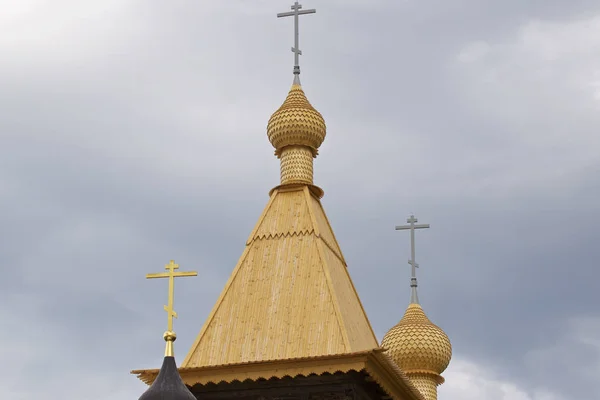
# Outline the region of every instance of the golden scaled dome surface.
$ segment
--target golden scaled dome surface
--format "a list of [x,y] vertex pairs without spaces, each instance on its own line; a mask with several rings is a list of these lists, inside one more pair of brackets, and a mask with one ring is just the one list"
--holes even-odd
[[267,133],[269,140],[274,147],[278,150],[291,145],[302,145],[310,147],[316,151],[322,143],[326,135],[326,127],[325,122],[322,116],[309,102],[300,84],[294,83],[291,88],[286,99],[279,109],[272,115],[268,123],[267,129]]
[[451,359],[452,351],[450,340],[443,330],[434,324],[428,319],[420,305],[414,303],[409,305],[401,321],[387,332],[382,341],[382,347],[386,348],[389,355],[404,372],[419,372],[441,374],[447,367]]

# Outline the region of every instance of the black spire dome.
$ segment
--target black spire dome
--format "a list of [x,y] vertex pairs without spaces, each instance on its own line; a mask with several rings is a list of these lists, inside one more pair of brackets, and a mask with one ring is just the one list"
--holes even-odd
[[163,335],[167,343],[165,355],[162,366],[156,379],[144,394],[138,400],[196,400],[196,398],[190,391],[184,383],[178,371],[173,352],[173,343],[177,337],[173,331],[168,331]]

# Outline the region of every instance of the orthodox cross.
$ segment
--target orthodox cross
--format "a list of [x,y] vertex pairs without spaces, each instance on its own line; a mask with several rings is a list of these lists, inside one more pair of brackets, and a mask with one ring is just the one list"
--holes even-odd
[[418,265],[415,260],[415,229],[423,229],[431,227],[429,224],[421,224],[417,225],[418,220],[412,214],[411,217],[407,219],[408,225],[396,226],[395,229],[398,230],[410,230],[411,236],[411,258],[408,262],[411,267],[411,285],[412,290],[411,299],[411,303],[418,304],[418,298],[416,288],[417,288],[416,269]]
[[301,12],[302,6],[296,0],[294,4],[290,8],[294,11],[276,14],[278,18],[283,17],[294,16],[295,40],[295,46],[291,48],[293,53],[294,51],[295,57],[294,74],[300,74],[299,59],[299,55],[302,55],[302,52],[299,48],[299,17],[300,15],[316,13],[316,9],[302,10]]
[[170,263],[165,266],[165,269],[169,272],[147,274],[146,277],[148,279],[159,278],[169,278],[169,290],[168,305],[165,305],[164,308],[168,315],[168,332],[173,332],[173,317],[177,318],[177,313],[173,310],[174,292],[174,278],[178,277],[197,276],[197,272],[194,271],[190,272],[176,272],[175,270],[179,269],[179,265],[175,264],[173,260],[171,260]]

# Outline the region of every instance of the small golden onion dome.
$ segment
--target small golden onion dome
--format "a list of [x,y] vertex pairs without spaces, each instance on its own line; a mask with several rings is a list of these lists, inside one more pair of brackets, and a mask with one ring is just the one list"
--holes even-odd
[[322,116],[309,102],[300,84],[298,79],[296,79],[290,90],[286,99],[279,109],[273,114],[269,120],[267,128],[267,134],[270,142],[278,151],[287,146],[294,145],[300,145],[307,146],[313,149],[313,154],[316,155],[316,151],[323,142],[326,135],[326,127],[325,122]]
[[386,348],[388,354],[403,371],[408,373],[415,372],[441,374],[447,367],[451,359],[452,351],[450,340],[443,330],[430,321],[419,304],[411,303],[407,309],[401,321],[387,332],[382,341],[382,347]]

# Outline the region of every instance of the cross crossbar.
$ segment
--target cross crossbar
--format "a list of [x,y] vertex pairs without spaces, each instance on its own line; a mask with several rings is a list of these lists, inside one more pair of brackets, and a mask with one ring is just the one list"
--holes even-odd
[[299,56],[303,54],[299,47],[299,16],[302,15],[317,13],[315,9],[301,10],[302,6],[296,1],[290,8],[294,11],[288,12],[278,13],[277,18],[286,17],[294,16],[294,39],[295,37],[294,45],[291,49],[294,54],[294,58],[295,62],[294,67],[294,74],[300,75]]
[[168,332],[173,332],[173,318],[177,318],[177,313],[173,310],[174,298],[174,278],[179,277],[183,277],[196,276],[199,274],[195,271],[185,272],[176,272],[175,270],[179,269],[179,265],[175,264],[175,263],[172,259],[170,263],[165,266],[168,272],[147,274],[146,277],[148,279],[163,278],[169,278],[169,285],[168,304],[164,306],[164,310],[167,312],[168,318]]
[[411,265],[411,289],[412,287],[411,302],[414,303],[418,303],[417,288],[416,268],[420,266],[416,263],[415,256],[415,229],[423,229],[430,228],[430,224],[415,224],[419,221],[412,214],[411,217],[407,219],[408,225],[395,226],[395,230],[410,230],[411,242],[411,257],[408,261],[408,264]]

